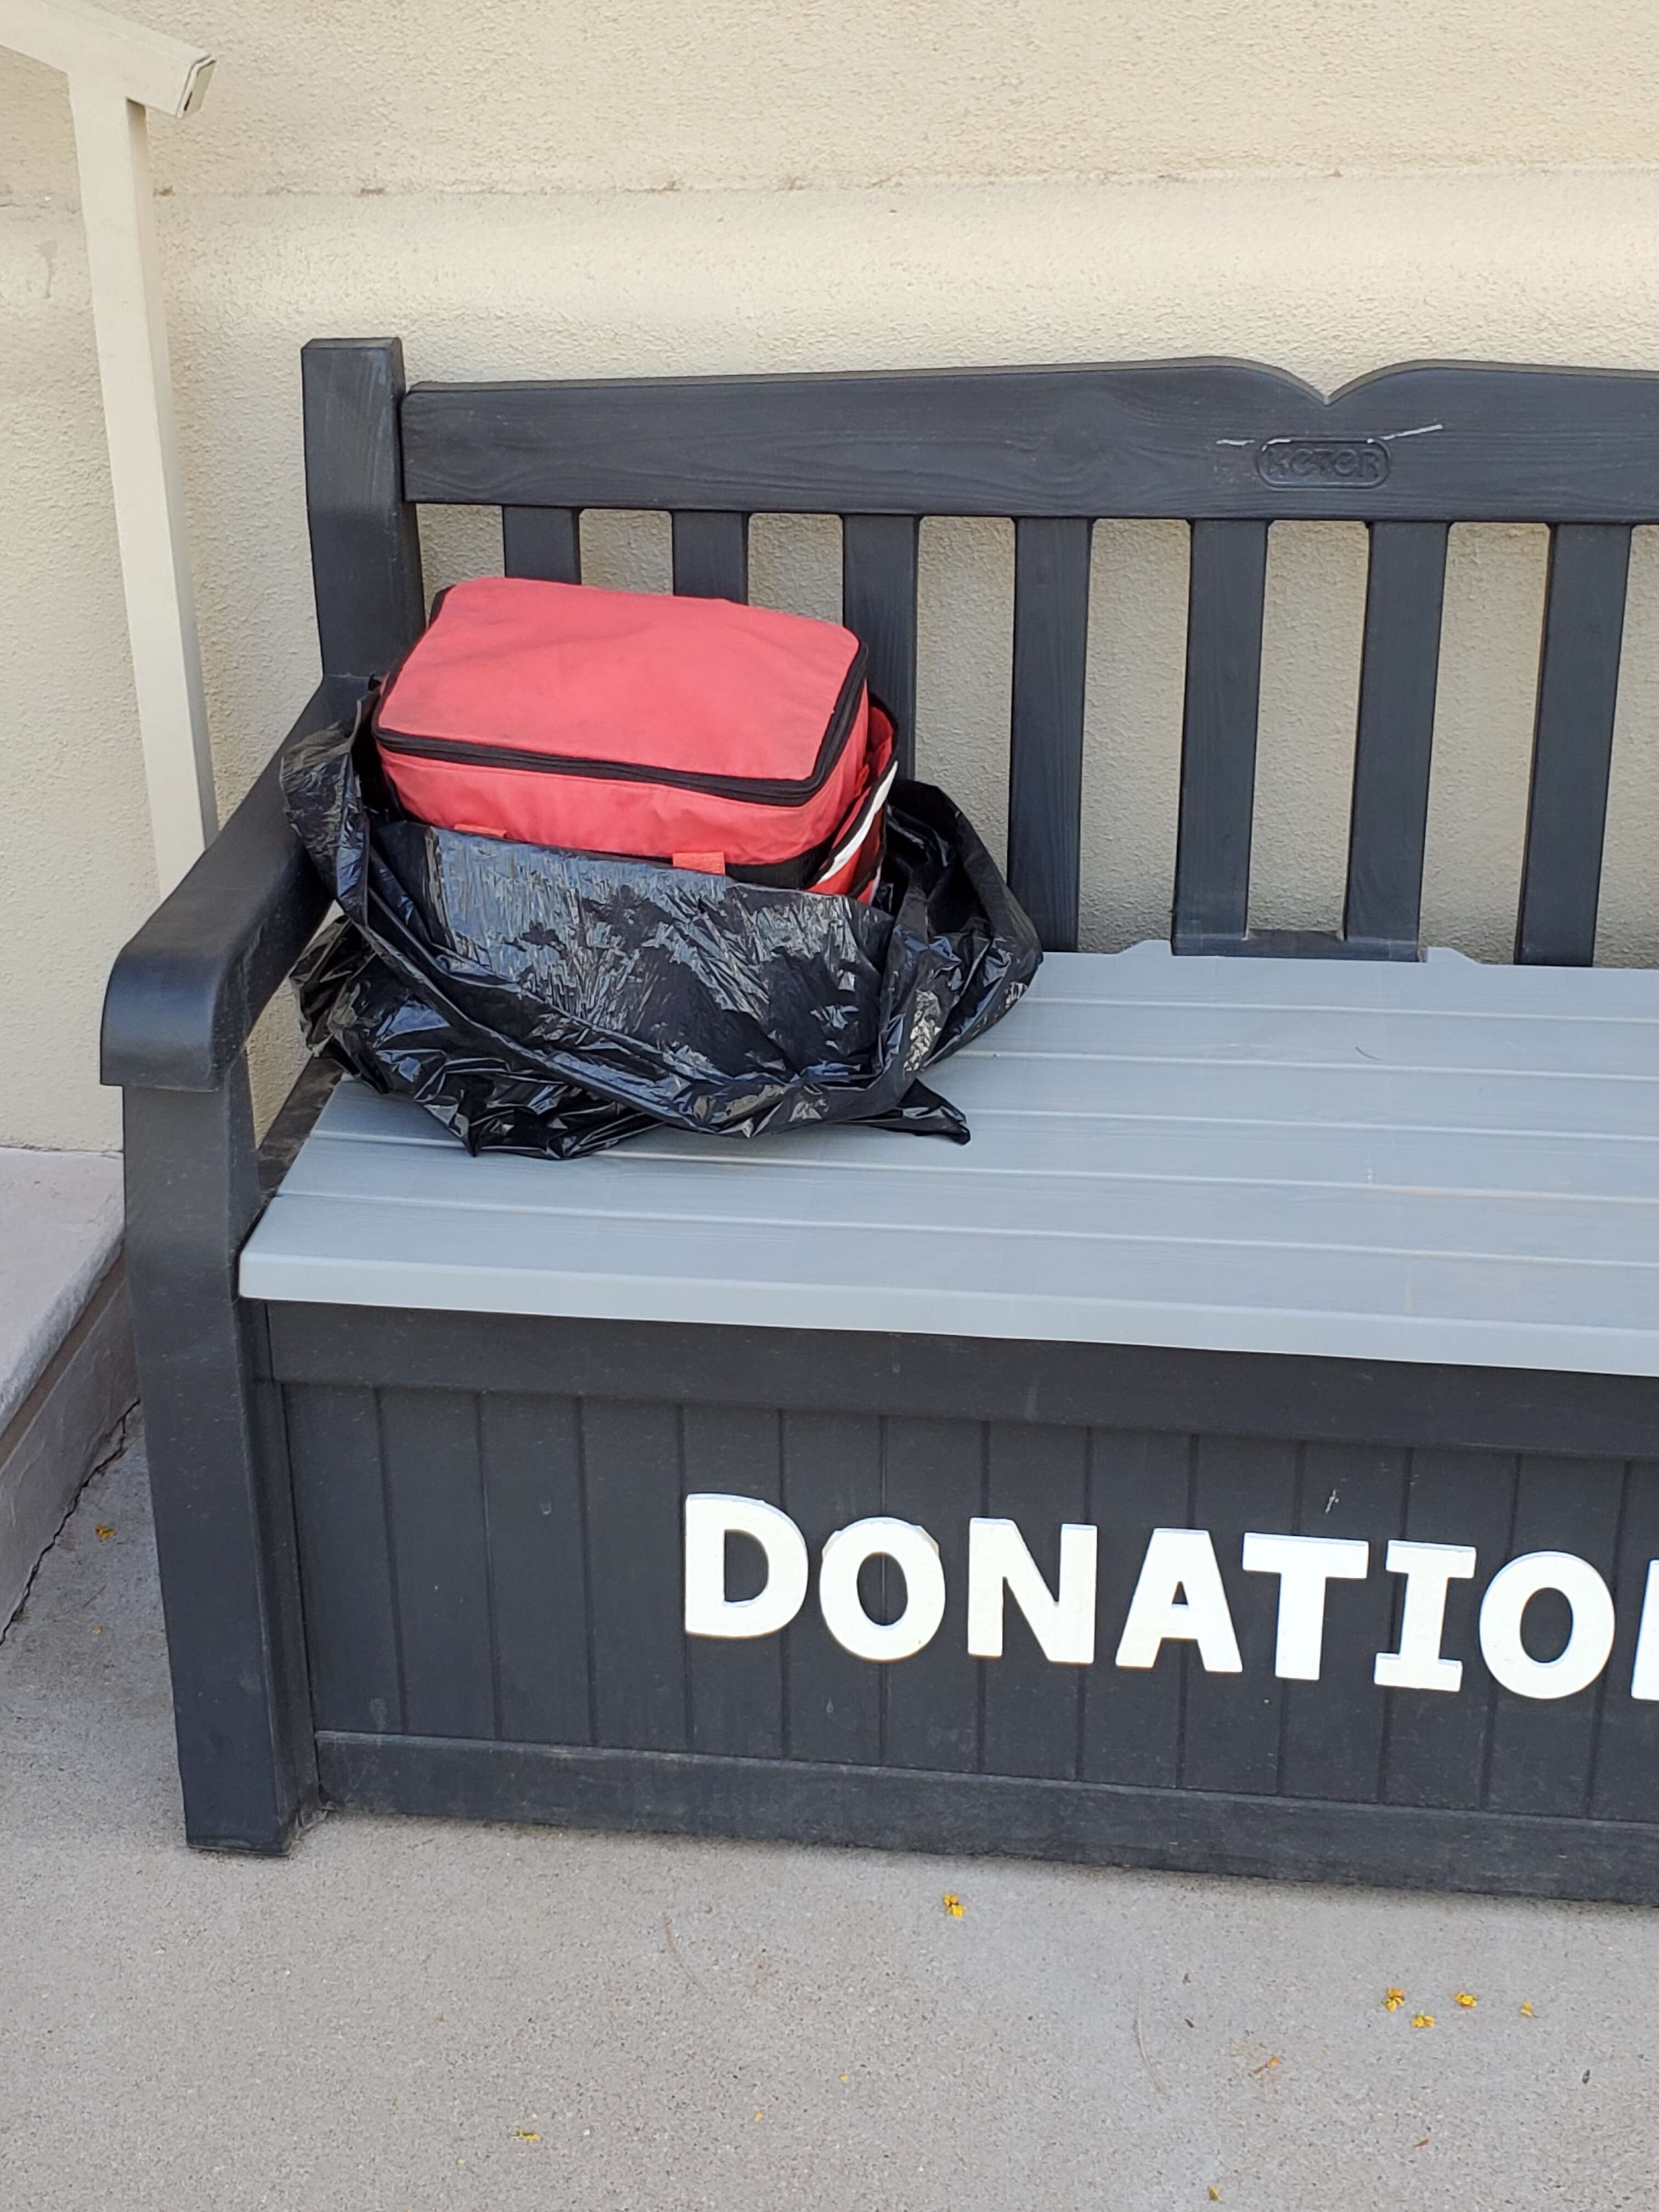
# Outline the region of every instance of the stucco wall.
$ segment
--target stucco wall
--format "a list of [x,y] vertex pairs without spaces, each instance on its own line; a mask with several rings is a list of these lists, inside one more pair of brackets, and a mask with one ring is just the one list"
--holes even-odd
[[[1393,359],[1432,354],[1659,366],[1658,11],[1632,0],[1399,0],[1390,8],[1310,0],[1158,0],[721,4],[293,4],[131,6],[131,11],[213,46],[221,65],[201,116],[153,130],[206,672],[222,797],[242,790],[314,675],[300,469],[296,349],[313,333],[400,331],[415,375],[623,372],[1066,360],[1226,351],[1270,360],[1328,386]],[[95,1087],[96,1007],[108,958],[153,896],[66,110],[58,79],[0,56],[0,931],[3,932],[0,1142],[101,1146],[116,1141],[114,1103]],[[1540,532],[1461,532],[1454,541],[1426,915],[1434,938],[1500,957],[1512,921],[1543,567]],[[1097,534],[1085,853],[1087,941],[1116,945],[1158,928],[1168,909],[1185,560],[1179,527],[1138,525]],[[1255,898],[1259,921],[1328,922],[1338,910],[1363,582],[1363,534],[1348,527],[1274,532]],[[1000,835],[1012,544],[999,525],[931,524],[924,544],[922,757]],[[1659,556],[1638,539],[1615,775],[1602,956],[1659,959]],[[757,526],[757,591],[815,611],[836,611],[834,528],[769,522]],[[652,524],[593,524],[590,574],[660,581],[663,535]],[[429,583],[499,561],[491,519],[451,513],[428,528]]]

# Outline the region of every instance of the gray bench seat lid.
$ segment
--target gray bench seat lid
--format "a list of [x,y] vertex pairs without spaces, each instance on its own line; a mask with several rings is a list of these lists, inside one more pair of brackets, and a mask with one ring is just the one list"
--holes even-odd
[[1115,956],[1050,955],[1028,1000],[981,1043],[937,1072],[974,1127],[969,1147],[852,1128],[740,1144],[664,1133],[581,1163],[472,1158],[418,1109],[340,1085],[241,1255],[240,1290],[260,1299],[624,1319],[1093,1341],[1639,1374],[1659,1373],[1659,972],[1485,966],[1443,952],[1419,964],[1183,958],[1155,944]]

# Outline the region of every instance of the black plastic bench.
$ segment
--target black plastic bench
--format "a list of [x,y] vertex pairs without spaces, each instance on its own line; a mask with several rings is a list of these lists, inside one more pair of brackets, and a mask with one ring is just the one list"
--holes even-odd
[[[317,343],[304,354],[307,479],[324,679],[301,725],[342,714],[422,621],[416,503],[499,504],[508,572],[574,579],[583,508],[668,509],[678,589],[743,596],[750,514],[840,514],[846,614],[908,729],[915,699],[917,520],[947,514],[1013,517],[1017,550],[1008,871],[1052,953],[1027,1004],[941,1076],[975,1124],[968,1152],[854,1129],[738,1147],[666,1135],[571,1166],[469,1158],[417,1112],[308,1078],[256,1153],[243,1047],[324,912],[268,769],[209,854],[120,957],[106,1007],[105,1079],[125,1086],[129,1242],[190,1840],[277,1850],[319,1804],[1633,1899],[1659,1896],[1659,1595],[1644,1624],[1659,1532],[1659,976],[1591,969],[1631,527],[1659,518],[1659,379],[1468,365],[1397,368],[1325,400],[1291,378],[1226,362],[972,373],[404,387],[396,343]],[[1553,526],[1515,966],[1419,954],[1419,905],[1448,525],[1509,519]],[[1187,689],[1170,945],[1083,957],[1075,946],[1091,519],[1139,515],[1192,523]],[[1340,937],[1251,933],[1249,864],[1267,526],[1288,518],[1364,520],[1371,538],[1345,927]]]

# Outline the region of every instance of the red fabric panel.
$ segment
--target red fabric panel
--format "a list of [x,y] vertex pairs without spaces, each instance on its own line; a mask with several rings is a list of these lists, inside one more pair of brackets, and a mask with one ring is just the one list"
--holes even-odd
[[[805,799],[713,793],[647,780],[653,768],[695,775],[805,784],[820,766],[859,647],[841,626],[725,601],[616,592],[524,579],[479,578],[450,588],[431,624],[386,686],[374,718],[386,776],[404,805],[421,820],[528,842],[669,860],[676,854],[722,854],[729,866],[778,865],[823,844],[852,817],[870,772],[871,715],[860,691],[846,742],[820,788]],[[494,747],[550,760],[616,764],[633,779],[423,756],[395,750],[398,739]],[[878,739],[884,754],[891,738],[883,717]]]

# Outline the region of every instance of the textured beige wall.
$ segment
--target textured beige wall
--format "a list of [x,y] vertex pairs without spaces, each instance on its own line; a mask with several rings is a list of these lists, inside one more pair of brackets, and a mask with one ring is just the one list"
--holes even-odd
[[[221,55],[222,67],[199,119],[169,141],[161,174],[181,191],[457,191],[778,189],[928,180],[1151,177],[1198,173],[1648,163],[1659,88],[1659,22],[1650,0],[123,0],[122,12],[191,38]],[[0,166],[0,189],[71,189],[64,127],[31,106]]]
[[[1067,360],[1225,351],[1278,362],[1327,386],[1390,360],[1428,353],[1659,367],[1657,9],[1603,0],[1315,4],[1312,0],[890,4],[448,4],[147,3],[130,10],[215,46],[221,67],[199,118],[155,126],[164,248],[211,719],[223,799],[242,789],[314,676],[301,484],[296,350],[309,334],[401,331],[413,374],[559,374]],[[57,80],[0,56],[0,1142],[101,1146],[116,1140],[114,1105],[94,1085],[96,1010],[108,958],[153,896],[66,114]],[[1539,532],[1456,533],[1432,809],[1428,926],[1436,939],[1501,957],[1513,915],[1543,559]],[[1159,928],[1167,916],[1178,731],[1185,534],[1170,525],[1109,525],[1097,532],[1092,615],[1085,912],[1089,942],[1113,945]],[[1256,919],[1324,923],[1339,908],[1363,574],[1361,533],[1343,526],[1274,532],[1264,698]],[[924,534],[922,754],[997,836],[1004,799],[1012,538],[1002,525],[933,523]],[[1659,556],[1638,541],[1615,775],[1603,957],[1659,959]],[[834,525],[759,524],[757,591],[812,611],[836,611]],[[656,523],[589,520],[590,574],[660,583],[666,555]],[[428,520],[429,582],[499,561],[493,517],[452,513]]]

